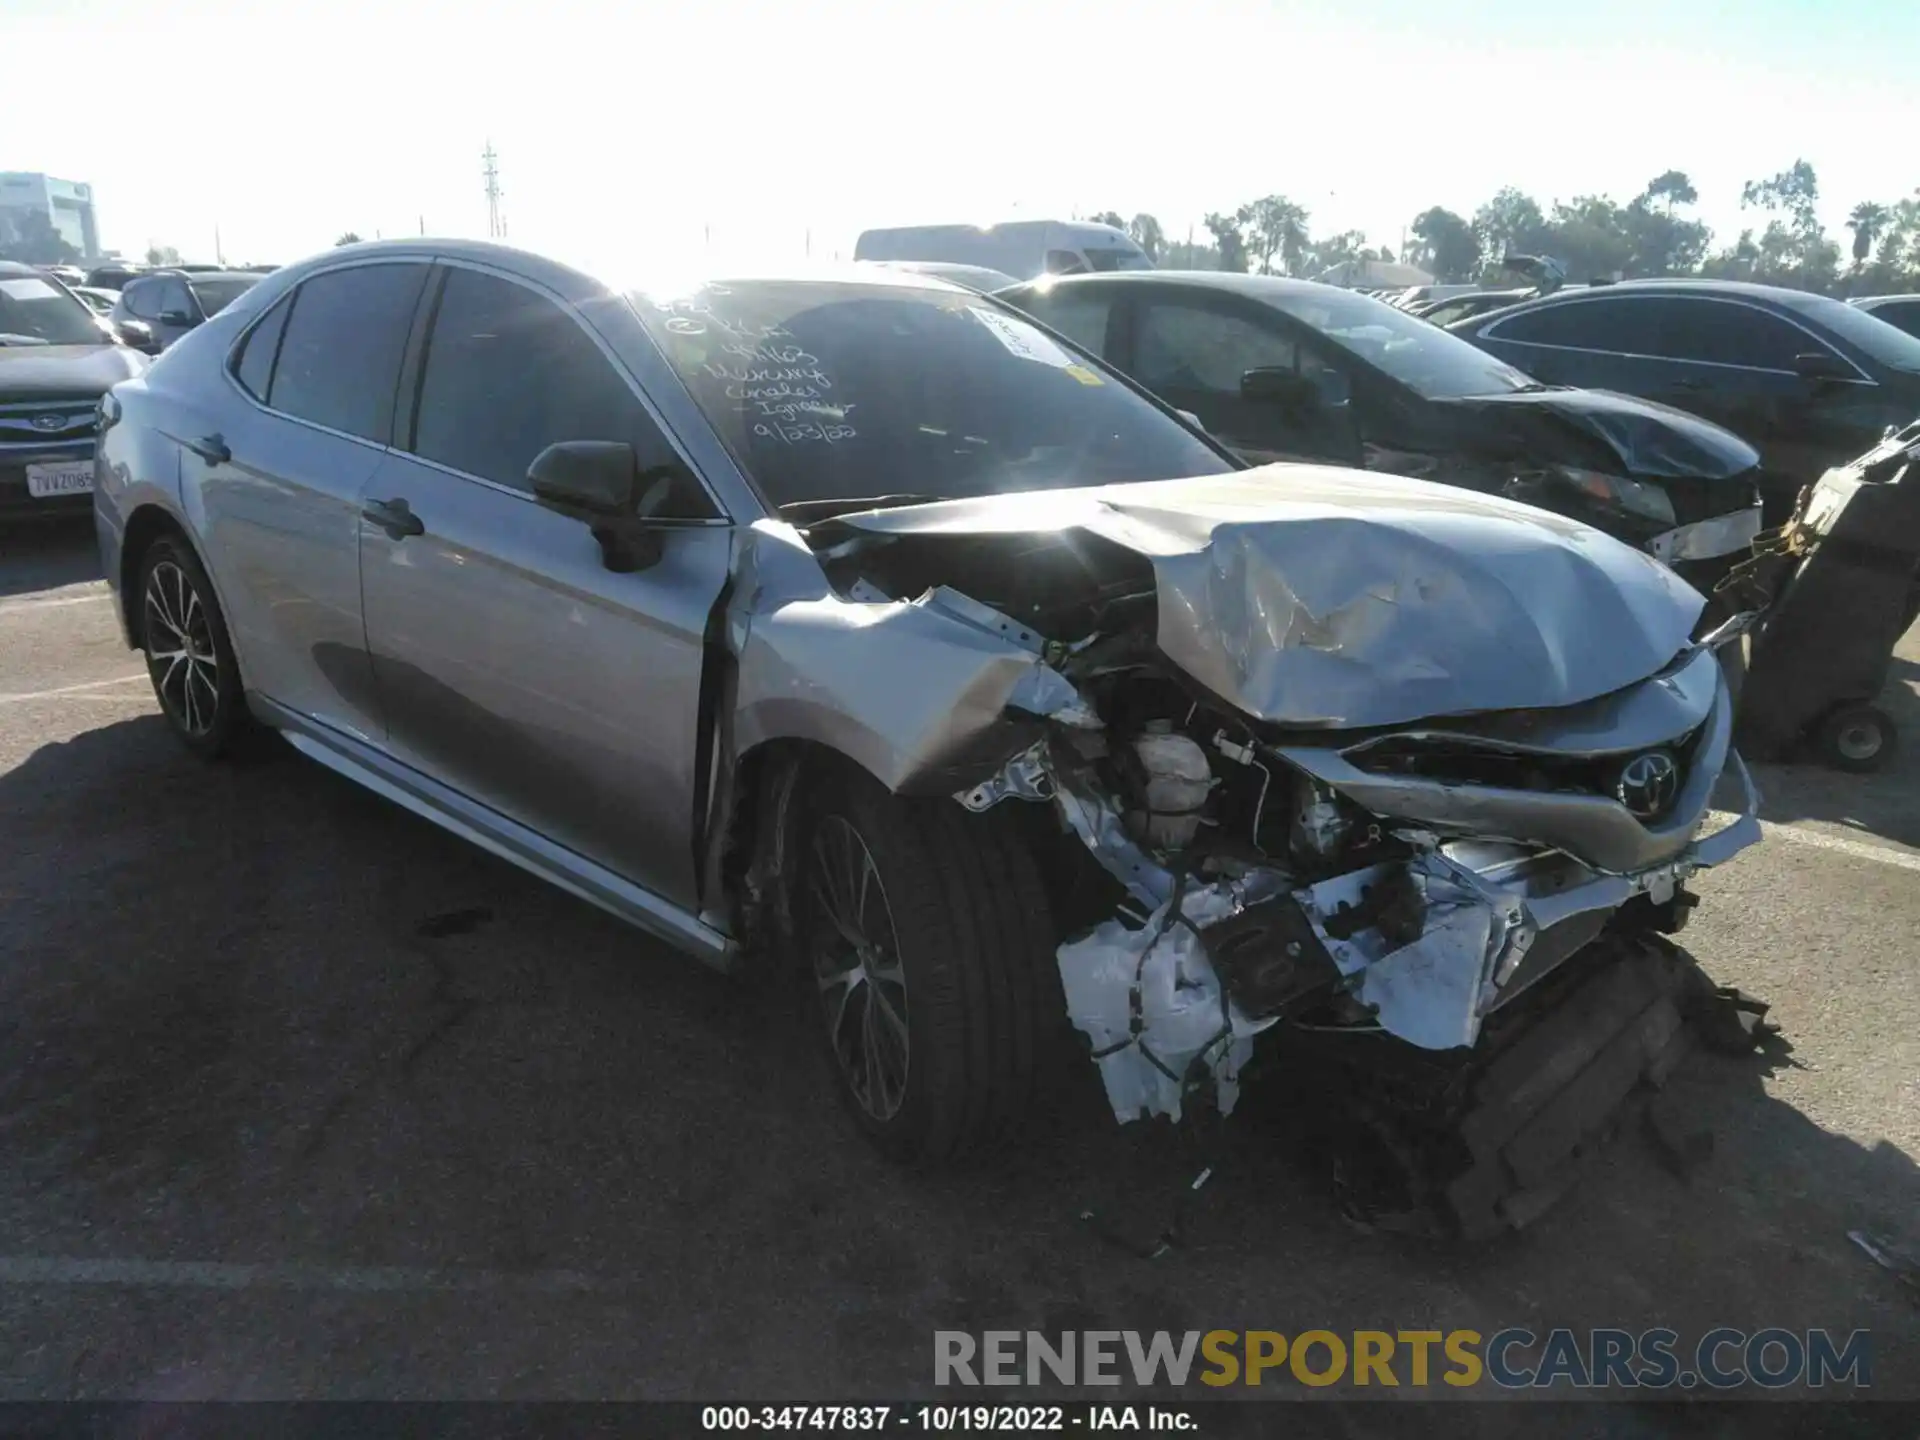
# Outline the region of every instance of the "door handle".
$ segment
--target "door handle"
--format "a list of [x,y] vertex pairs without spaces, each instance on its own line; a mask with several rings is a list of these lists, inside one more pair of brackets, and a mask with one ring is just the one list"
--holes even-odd
[[231,452],[222,435],[215,433],[194,439],[185,439],[183,444],[210,465],[230,463],[231,459]]
[[394,541],[423,534],[426,528],[420,518],[412,513],[407,500],[397,497],[391,500],[366,502],[362,510],[362,517],[379,527]]

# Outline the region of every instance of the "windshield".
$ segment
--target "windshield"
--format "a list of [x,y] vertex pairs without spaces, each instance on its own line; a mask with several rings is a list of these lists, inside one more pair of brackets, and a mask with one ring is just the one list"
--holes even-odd
[[1883,365],[1899,370],[1920,373],[1920,339],[1860,308],[1823,296],[1796,293],[1784,300],[1786,304],[1818,323]]
[[1427,399],[1441,400],[1513,392],[1536,387],[1529,376],[1425,320],[1363,295],[1330,287],[1264,294],[1260,298],[1317,331]]
[[1222,473],[1235,466],[1143,397],[1067,350],[1029,322],[975,295],[942,290],[840,282],[802,281],[714,284],[671,302],[635,297],[636,307],[708,418],[768,500],[778,508],[797,507],[813,518],[892,497],[945,498]]
[[252,275],[224,275],[216,277],[193,277],[188,282],[205,315],[210,318],[257,283],[259,277]]
[[27,345],[98,345],[109,342],[85,306],[57,284],[42,277],[0,274],[0,344]]
[[1116,248],[1088,248],[1084,253],[1089,266],[1095,272],[1106,272],[1126,270],[1149,270],[1155,268],[1152,262],[1143,252]]

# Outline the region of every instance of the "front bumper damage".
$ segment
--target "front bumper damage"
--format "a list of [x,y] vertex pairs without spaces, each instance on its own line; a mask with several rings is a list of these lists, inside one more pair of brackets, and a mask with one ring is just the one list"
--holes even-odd
[[[1044,738],[955,799],[976,812],[1010,798],[1047,803],[1131,899],[1116,915],[1061,946],[1057,956],[1071,1020],[1088,1038],[1116,1119],[1182,1115],[1186,1098],[1204,1088],[1222,1113],[1231,1112],[1256,1036],[1286,1019],[1291,1001],[1330,989],[1351,999],[1355,1033],[1382,1033],[1428,1052],[1472,1047],[1488,1017],[1517,999],[1588,945],[1629,901],[1672,907],[1689,875],[1730,859],[1760,839],[1757,787],[1729,741],[1733,705],[1711,650],[1696,646],[1648,686],[1575,716],[1552,738],[1618,750],[1670,737],[1658,727],[1695,722],[1689,779],[1663,825],[1645,826],[1608,798],[1381,779],[1353,765],[1354,751],[1277,749],[1273,756],[1368,803],[1411,853],[1304,884],[1275,867],[1204,882],[1155,856],[1131,834],[1116,800],[1076,786]],[[1710,797],[1723,770],[1737,789],[1732,818],[1708,830]],[[1075,705],[1071,717],[1084,729],[1087,707]]]

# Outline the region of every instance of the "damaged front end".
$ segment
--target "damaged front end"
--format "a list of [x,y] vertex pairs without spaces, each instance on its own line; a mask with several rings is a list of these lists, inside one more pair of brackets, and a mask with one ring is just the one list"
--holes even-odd
[[[1259,1035],[1282,1026],[1319,1053],[1341,1039],[1362,1067],[1395,1068],[1410,1056],[1476,1057],[1485,1035],[1611,941],[1678,931],[1692,902],[1683,882],[1759,839],[1752,782],[1731,744],[1733,705],[1714,642],[1689,639],[1703,599],[1662,568],[1602,535],[1535,510],[1415,482],[1289,469],[1282,490],[1253,473],[1221,479],[1027,495],[842,518],[808,536],[844,592],[942,617],[1017,654],[991,736],[1014,752],[951,793],[970,812],[1013,803],[1048,807],[1108,888],[1103,915],[1057,950],[1069,1018],[1088,1039],[1116,1118],[1179,1117],[1196,1100],[1229,1112]],[[1709,830],[1710,802],[1723,773],[1733,782],[1735,819]]]

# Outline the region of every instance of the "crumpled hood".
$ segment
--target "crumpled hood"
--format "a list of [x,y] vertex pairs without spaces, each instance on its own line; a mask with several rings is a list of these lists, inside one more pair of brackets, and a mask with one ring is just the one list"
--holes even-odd
[[142,373],[148,364],[146,357],[130,349],[105,343],[98,345],[74,346],[0,345],[0,401],[104,394],[113,385]]
[[1317,466],[1272,465],[1214,477],[1004,495],[840,516],[831,525],[870,534],[975,537],[1087,531],[1150,560],[1157,585],[1159,649],[1194,679],[1248,715],[1283,725],[1357,729],[1470,712],[1566,706],[1595,698],[1657,673],[1687,642],[1705,599],[1654,559],[1579,523],[1515,502],[1424,481]]
[[1500,394],[1436,402],[1491,413],[1519,411],[1548,416],[1601,442],[1618,458],[1622,473],[1631,477],[1723,479],[1740,474],[1759,464],[1758,452],[1733,433],[1687,412],[1632,396],[1602,390],[1568,389]]

